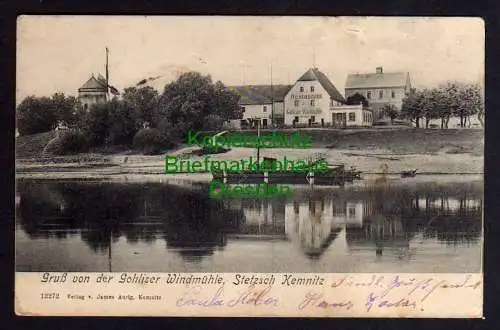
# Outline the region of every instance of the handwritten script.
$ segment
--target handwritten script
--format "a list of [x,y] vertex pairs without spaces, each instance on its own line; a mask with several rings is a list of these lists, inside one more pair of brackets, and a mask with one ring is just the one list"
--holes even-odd
[[198,285],[187,288],[183,295],[176,300],[176,305],[180,307],[192,306],[209,307],[219,307],[223,306],[232,307],[239,305],[264,306],[277,307],[279,300],[271,295],[272,286],[258,287],[252,285],[236,293],[226,294],[227,298],[224,295],[224,287],[222,286],[218,288],[215,292],[210,292],[211,290]]

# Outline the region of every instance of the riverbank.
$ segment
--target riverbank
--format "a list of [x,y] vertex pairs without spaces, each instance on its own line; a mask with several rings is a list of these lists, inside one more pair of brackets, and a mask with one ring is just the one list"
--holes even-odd
[[[383,166],[387,165],[389,174],[396,174],[409,169],[418,169],[418,174],[483,174],[483,157],[469,154],[449,154],[445,152],[430,154],[401,154],[386,152],[379,150],[366,151],[334,150],[323,148],[316,148],[307,150],[291,149],[262,149],[259,157],[267,157],[282,158],[284,154],[290,159],[304,159],[315,154],[321,154],[329,164],[344,164],[349,167],[353,166],[365,174],[374,174],[381,173]],[[114,155],[88,161],[75,161],[75,156],[69,157],[67,162],[63,161],[65,157],[57,158],[59,162],[42,162],[36,159],[26,159],[17,161],[16,172],[19,176],[28,177],[95,177],[121,175],[165,175],[165,155],[152,156],[132,155]],[[235,148],[226,153],[209,156],[214,160],[238,160],[256,157],[256,151],[248,148]],[[192,148],[184,148],[168,155],[203,161],[203,156],[192,156]],[[196,179],[204,174],[167,174],[171,177]]]
[[[396,174],[409,169],[418,169],[419,175],[450,174],[483,174],[483,154],[484,142],[482,130],[430,130],[405,128],[407,129],[325,130],[302,130],[303,134],[311,134],[313,138],[313,149],[290,149],[276,148],[260,150],[260,157],[270,157],[281,159],[285,156],[289,159],[306,159],[320,154],[329,164],[343,164],[347,167],[355,167],[366,175],[381,173],[386,166],[388,173]],[[196,155],[197,147],[182,147],[176,150],[167,152],[163,155],[147,156],[128,151],[114,154],[85,154],[56,157],[31,157],[27,154],[18,153],[16,164],[16,173],[18,177],[54,178],[94,178],[124,176],[162,175],[180,179],[205,180],[210,174],[165,174],[165,156],[167,155],[202,161],[205,156]],[[209,156],[211,160],[234,160],[238,161],[252,157],[256,160],[257,152],[252,148],[233,148],[227,152]]]

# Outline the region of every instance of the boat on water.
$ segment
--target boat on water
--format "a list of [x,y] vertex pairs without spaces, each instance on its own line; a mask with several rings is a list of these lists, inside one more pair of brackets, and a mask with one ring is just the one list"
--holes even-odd
[[411,177],[415,177],[417,173],[417,169],[409,169],[411,170],[406,170],[401,172],[401,177],[404,178]]
[[347,182],[352,182],[361,179],[361,172],[354,169],[346,169],[344,165],[329,165],[327,169],[320,171],[314,170],[314,166],[310,166],[306,171],[299,172],[290,170],[276,170],[264,167],[256,171],[251,171],[235,172],[219,170],[212,171],[213,180],[221,181],[230,184],[242,184],[246,183],[251,184],[261,183],[276,184],[305,184],[328,185],[335,185],[342,186]]
[[[307,162],[303,159],[303,165],[300,169],[294,168],[288,168],[275,158],[267,157],[263,157],[263,162],[260,162],[260,148],[258,144],[257,149],[257,167],[251,170],[237,171],[233,171],[226,169],[213,169],[212,174],[214,181],[219,181],[230,184],[257,184],[261,183],[274,184],[303,184],[332,185],[343,186],[346,182],[350,182],[361,179],[361,172],[354,168],[346,169],[344,164],[332,165],[327,163],[324,155],[318,154],[308,157]],[[257,135],[260,137],[260,128]]]

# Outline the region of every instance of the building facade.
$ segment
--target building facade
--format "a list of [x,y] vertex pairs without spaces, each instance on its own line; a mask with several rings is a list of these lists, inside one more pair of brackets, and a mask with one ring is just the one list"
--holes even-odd
[[292,87],[286,95],[284,99],[285,113],[285,125],[290,126],[317,126],[324,127],[371,126],[371,110],[361,105],[351,106],[346,106],[346,100],[324,73],[316,68],[311,68],[302,75]]
[[377,67],[375,73],[363,74],[349,74],[346,82],[345,93],[346,99],[356,94],[362,95],[368,102],[373,112],[374,121],[387,117],[384,112],[384,108],[388,105],[393,106],[397,111],[401,111],[402,103],[405,96],[410,92],[411,86],[410,76],[408,72],[398,72],[384,73],[382,67]]
[[285,95],[291,87],[290,85],[245,85],[243,86],[231,86],[228,88],[240,96],[239,105],[244,109],[243,117],[240,121],[241,128],[252,128],[256,127],[260,121],[261,127],[281,126],[284,122],[284,97]]
[[106,82],[102,77],[95,78],[93,74],[92,74],[91,78],[84,84],[78,89],[78,98],[84,110],[89,110],[93,105],[102,104],[106,103],[108,97],[107,92]]
[[332,114],[332,126],[337,128],[358,127],[363,127],[372,126],[373,120],[372,111],[368,108],[364,107],[360,104],[358,105],[346,105],[331,107],[330,110]]
[[[359,105],[346,105],[346,100],[325,74],[316,68],[310,68],[292,85],[258,85],[232,86],[228,88],[240,96],[239,104],[244,110],[243,118],[238,124],[239,128],[255,128],[260,121],[262,127],[282,126],[303,127],[357,127],[371,126],[373,122],[373,115],[370,107]],[[231,126],[235,128],[234,121]]]

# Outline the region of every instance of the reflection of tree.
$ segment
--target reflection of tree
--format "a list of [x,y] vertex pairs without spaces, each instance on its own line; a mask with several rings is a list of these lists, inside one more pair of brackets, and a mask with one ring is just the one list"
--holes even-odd
[[158,184],[149,185],[133,184],[95,183],[81,183],[36,182],[29,184],[18,184],[20,203],[17,211],[20,224],[24,231],[32,237],[59,235],[63,237],[69,232],[80,232],[81,238],[96,252],[107,251],[111,241],[117,241],[122,234],[130,242],[151,242],[158,237],[166,239],[168,248],[173,248],[186,257],[206,255],[212,253],[215,247],[222,247],[226,245],[225,233],[227,226],[238,227],[232,222],[243,217],[241,211],[224,210],[220,201],[209,200],[206,194],[177,187]]
[[372,246],[378,256],[383,255],[383,251],[389,247],[395,252],[399,253],[408,248],[409,241],[414,238],[415,234],[421,232],[424,238],[435,238],[441,241],[454,244],[475,241],[481,236],[481,202],[481,190],[475,185],[424,185],[411,188],[386,185],[367,189],[356,193],[356,198],[365,198],[370,205],[370,215],[364,219],[362,228],[346,228],[346,237],[348,245],[352,247]]

